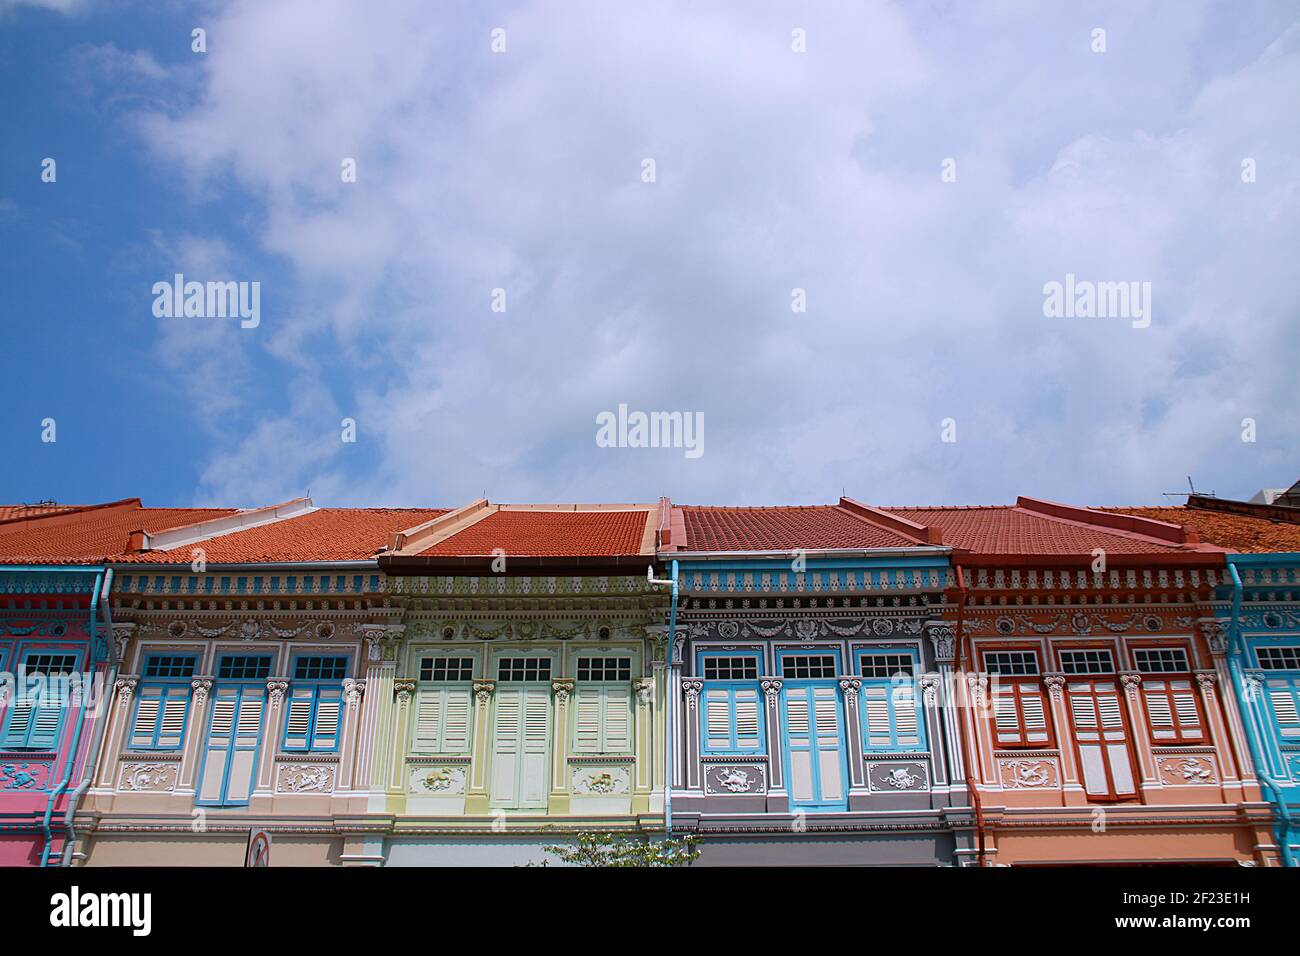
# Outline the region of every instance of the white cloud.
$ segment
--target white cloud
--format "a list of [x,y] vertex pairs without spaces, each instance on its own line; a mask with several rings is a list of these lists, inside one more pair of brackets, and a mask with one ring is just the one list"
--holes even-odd
[[[1290,372],[1296,367],[1297,125],[1291,117],[1300,83],[1296,30],[1241,36],[1201,65],[1224,9],[1203,3],[1171,9],[1117,4],[1084,15],[1008,5],[981,10],[868,5],[633,6],[528,4],[433,17],[421,3],[299,2],[236,4],[210,24],[203,93],[192,108],[147,116],[141,126],[160,159],[210,189],[233,181],[265,208],[258,255],[282,257],[297,276],[294,314],[267,325],[264,342],[297,382],[331,381],[319,402],[248,410],[243,440],[217,443],[204,479],[209,497],[280,500],[310,485],[342,500],[453,504],[482,492],[503,500],[701,500],[756,503],[857,497],[880,502],[1007,500],[1018,492],[1090,502],[1155,501],[1191,471],[1232,494],[1293,480],[1300,429]],[[708,424],[706,455],[596,448],[594,415],[623,401],[635,408],[703,410]],[[1152,281],[1156,319],[1145,331],[1121,321],[1044,319],[1041,286],[1069,271],[1087,279]],[[369,445],[321,442],[338,413],[355,415]],[[1261,445],[1236,440],[1242,415],[1259,418]],[[1108,53],[1088,51],[1089,29],[1107,23]],[[509,53],[490,54],[489,29],[506,27]],[[1241,157],[1259,159],[1259,182],[1240,183]],[[358,159],[359,183],[339,182],[342,158]],[[808,289],[808,314],[790,312],[790,289]],[[940,443],[940,419],[957,418],[958,443]],[[790,53],[791,27],[807,29],[808,53]],[[506,287],[510,311],[490,313],[489,293]],[[940,162],[957,158],[958,183],[940,183]],[[645,156],[657,160],[658,183],[639,182]]]

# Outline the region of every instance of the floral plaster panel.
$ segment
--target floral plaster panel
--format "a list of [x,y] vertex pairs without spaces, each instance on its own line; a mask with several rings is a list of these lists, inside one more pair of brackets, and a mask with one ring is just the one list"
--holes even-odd
[[713,765],[708,767],[705,773],[705,792],[709,794],[729,795],[762,793],[766,792],[765,766],[749,764],[737,764],[735,765]]
[[619,795],[628,793],[630,788],[630,779],[627,769],[618,767],[584,767],[573,769],[573,789],[574,794],[597,796]]
[[336,767],[332,765],[301,764],[297,765],[279,767],[277,777],[276,792],[281,793],[329,793],[333,791],[336,771]]
[[179,768],[175,762],[127,763],[122,767],[119,780],[119,790],[130,792],[168,792],[175,789]]
[[1216,783],[1218,778],[1213,757],[1206,755],[1188,755],[1186,756],[1165,756],[1158,759],[1158,768],[1161,779],[1168,785],[1195,785]]
[[927,768],[923,761],[892,761],[869,764],[867,771],[870,791],[886,793],[925,790],[929,787]]
[[48,761],[6,760],[0,763],[0,791],[40,791],[49,789],[52,764]]
[[1042,789],[1059,787],[1060,783],[1059,767],[1055,758],[1030,758],[1018,757],[1009,759],[998,759],[998,769],[1000,782],[1004,789]]
[[465,793],[466,785],[466,773],[464,767],[450,766],[429,766],[412,769],[409,780],[410,793],[444,796],[461,795]]

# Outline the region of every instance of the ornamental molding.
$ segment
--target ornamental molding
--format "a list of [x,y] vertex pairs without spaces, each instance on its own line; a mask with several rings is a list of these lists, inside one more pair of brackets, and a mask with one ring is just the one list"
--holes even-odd
[[408,705],[417,687],[417,683],[415,680],[406,678],[397,678],[393,683],[395,694],[400,705]]
[[969,616],[964,626],[966,632],[973,635],[1105,637],[1109,635],[1130,634],[1134,636],[1191,631],[1195,619],[1190,615],[1177,614],[1170,617],[1153,610],[1130,611],[1126,613],[1110,610],[1061,609],[1054,612],[1049,606],[1030,610],[1005,608],[981,609]]
[[568,596],[599,597],[629,597],[652,596],[658,598],[663,594],[656,586],[649,584],[644,575],[566,576],[533,576],[496,574],[487,576],[394,576],[387,579],[388,592],[393,595],[415,598],[463,597],[494,598],[562,598]]
[[782,686],[782,681],[777,678],[765,678],[760,681],[760,686],[770,706],[775,704]]
[[1139,694],[1142,681],[1142,674],[1135,672],[1124,672],[1120,674],[1120,681],[1126,693],[1131,699],[1136,700]]
[[576,685],[574,680],[561,679],[552,681],[551,688],[556,699],[557,705],[562,707],[567,705],[569,699],[575,690]]
[[920,610],[914,616],[892,617],[872,615],[848,617],[837,615],[814,617],[805,614],[788,612],[762,617],[696,619],[687,624],[689,635],[693,640],[767,640],[778,639],[800,641],[831,640],[860,637],[881,639],[915,637],[921,636],[926,626]]
[[267,681],[266,685],[270,700],[271,710],[274,711],[278,710],[289,687],[289,681],[285,678],[275,678]]
[[1049,673],[1044,675],[1043,679],[1044,683],[1048,688],[1051,700],[1058,702],[1062,700],[1067,679],[1066,675],[1059,673]]
[[636,696],[638,703],[642,706],[647,706],[652,703],[655,684],[653,678],[647,677],[642,677],[632,680],[632,689]]
[[698,679],[686,678],[681,681],[681,688],[684,695],[689,710],[694,710],[697,708],[699,695],[703,687],[703,681]]
[[204,677],[199,677],[191,680],[191,685],[193,693],[193,698],[196,705],[201,705],[206,701],[212,688],[214,681],[212,678]]
[[333,791],[337,766],[322,763],[281,766],[277,768],[276,793],[295,794],[329,793]]
[[364,695],[366,688],[366,681],[363,679],[356,679],[348,678],[343,680],[342,684],[346,701],[347,707],[356,707]]
[[929,706],[935,705],[937,701],[938,690],[940,685],[940,677],[936,674],[925,674],[920,677],[918,682],[923,691],[923,699],[925,704]]
[[491,679],[477,679],[472,682],[472,691],[475,697],[477,704],[481,706],[486,706],[490,700],[495,688],[495,680]]

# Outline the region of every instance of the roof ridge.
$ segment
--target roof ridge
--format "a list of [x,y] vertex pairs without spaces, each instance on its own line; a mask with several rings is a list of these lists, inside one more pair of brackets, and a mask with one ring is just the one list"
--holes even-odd
[[144,510],[139,497],[133,497],[93,505],[73,506],[56,511],[40,514],[24,515],[6,519],[0,519],[0,525],[10,525],[36,521],[48,522],[53,523],[59,519],[65,519],[82,515],[89,512],[131,507],[133,504],[135,509]]
[[1099,529],[1104,533],[1140,540],[1173,548],[1191,550],[1221,550],[1214,546],[1202,544],[1196,530],[1188,526],[1132,515],[1100,511],[1086,507],[1070,505],[1018,495],[1016,508],[1047,519],[1069,524],[1087,526]]
[[924,545],[943,545],[942,529],[921,524],[897,515],[893,515],[842,495],[839,501],[838,509],[861,521]]

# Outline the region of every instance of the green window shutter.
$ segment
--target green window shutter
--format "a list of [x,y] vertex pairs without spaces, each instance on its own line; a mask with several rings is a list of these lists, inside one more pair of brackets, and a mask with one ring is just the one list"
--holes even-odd
[[578,753],[602,753],[603,740],[602,725],[604,689],[600,687],[579,685],[576,692],[575,718],[574,751]]
[[602,689],[603,695],[603,735],[602,752],[612,754],[631,753],[633,748],[632,733],[632,692],[630,686],[611,686]]

